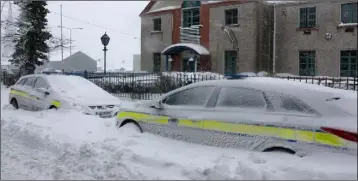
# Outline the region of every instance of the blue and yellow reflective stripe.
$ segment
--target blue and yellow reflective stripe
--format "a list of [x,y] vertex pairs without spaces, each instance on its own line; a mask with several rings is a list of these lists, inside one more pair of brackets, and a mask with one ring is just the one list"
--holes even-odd
[[[341,138],[332,134],[318,130],[302,130],[291,128],[286,128],[277,126],[269,125],[257,125],[243,124],[223,122],[212,120],[207,120],[193,121],[186,119],[179,119],[177,126],[182,127],[195,128],[212,131],[217,131],[231,133],[236,133],[241,135],[260,136],[266,136],[277,137],[285,140],[294,141],[299,141],[311,143],[316,143],[331,146],[340,147],[344,146],[345,141]],[[132,118],[138,121],[153,124],[160,124],[167,125],[169,117],[165,116],[160,116],[148,114],[132,112],[121,112],[116,116],[119,118]]]
[[15,90],[16,89],[11,89],[10,94],[17,95],[23,97],[29,97],[29,94],[23,91]]

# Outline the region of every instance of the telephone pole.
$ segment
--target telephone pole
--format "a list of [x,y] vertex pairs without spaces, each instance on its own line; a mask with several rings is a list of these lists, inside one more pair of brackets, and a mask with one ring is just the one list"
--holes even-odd
[[64,54],[63,49],[63,33],[62,18],[62,3],[60,6],[61,23],[61,59],[63,62],[63,52]]

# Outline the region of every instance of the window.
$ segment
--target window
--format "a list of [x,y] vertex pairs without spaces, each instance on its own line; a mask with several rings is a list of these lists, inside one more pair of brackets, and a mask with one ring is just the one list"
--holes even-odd
[[42,78],[40,77],[38,78],[37,79],[35,83],[35,86],[33,87],[38,88],[43,88],[47,90],[48,88],[47,82]]
[[348,3],[346,4],[342,4],[341,7],[341,22],[344,23],[357,23],[357,3]]
[[22,85],[26,82],[27,78],[24,78],[22,79],[15,84],[19,85]]
[[194,25],[200,25],[200,1],[184,1],[182,5],[182,26],[185,27],[190,27]]
[[296,112],[308,114],[318,114],[318,112],[313,109],[308,105],[306,104],[301,100],[295,97],[279,93],[271,92],[266,92],[266,94],[269,100],[272,104],[276,112]]
[[236,74],[237,70],[237,51],[225,51],[225,68],[224,70],[225,74]]
[[349,50],[347,51],[341,51],[340,54],[340,76],[345,77],[357,77],[357,50]]
[[31,78],[27,78],[27,80],[24,84],[24,85],[29,87],[33,87],[35,80],[37,79],[33,77],[29,77]]
[[156,31],[161,31],[161,18],[155,18],[157,19],[153,19],[153,26],[154,24],[153,30]]
[[228,25],[233,25],[238,24],[238,9],[236,8],[237,9],[233,9],[225,10],[225,24]]
[[299,75],[302,76],[315,76],[315,51],[300,51],[299,54]]
[[212,93],[215,87],[211,86],[205,86],[203,87],[197,87],[185,90],[174,94],[167,97],[164,103],[168,105],[178,105],[197,106],[205,106]]
[[216,107],[231,107],[250,108],[264,108],[266,104],[262,94],[260,91],[250,89],[242,88],[234,88],[231,87],[227,88],[222,88],[219,95],[217,100]]
[[183,61],[183,71],[186,72],[194,72],[195,70],[195,61],[189,61],[189,58],[184,58]]
[[160,72],[161,72],[161,53],[153,53],[153,72],[157,73]]
[[300,20],[299,27],[302,28],[309,28],[316,27],[316,7],[311,7],[307,8],[300,8]]

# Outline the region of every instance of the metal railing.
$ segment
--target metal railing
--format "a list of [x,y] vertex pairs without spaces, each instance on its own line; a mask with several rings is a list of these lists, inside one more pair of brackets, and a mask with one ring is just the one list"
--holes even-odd
[[[64,72],[64,74],[81,76],[89,80],[110,93],[119,97],[125,97],[133,99],[149,100],[164,94],[168,92],[186,85],[197,82],[209,80],[213,80],[226,79],[223,75],[208,72],[204,73],[199,72],[195,73],[173,72],[165,72],[157,74],[147,73],[100,73],[80,72],[74,73]],[[294,76],[296,77],[289,76],[285,77],[281,76],[276,78],[283,79],[311,84],[315,84],[327,87],[358,91],[358,79],[355,77],[316,77]],[[1,81],[4,85],[11,86],[18,80],[19,76],[20,75],[3,73],[1,77]]]

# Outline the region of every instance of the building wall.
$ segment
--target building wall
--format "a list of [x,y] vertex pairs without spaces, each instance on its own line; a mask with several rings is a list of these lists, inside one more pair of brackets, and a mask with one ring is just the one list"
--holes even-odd
[[[357,49],[357,27],[355,27],[354,33],[344,32],[345,28],[337,28],[337,26],[340,22],[341,4],[349,2],[357,2],[355,1],[350,1],[344,0],[333,2],[331,1],[292,5],[288,4],[277,7],[276,16],[277,20],[276,57],[276,68],[277,72],[294,74],[299,75],[299,63],[298,50],[316,50],[316,70],[318,75],[335,76],[339,76],[340,72],[340,50]],[[299,8],[316,6],[316,18],[317,29],[311,29],[312,33],[309,35],[304,35],[302,30],[298,29],[299,23]],[[332,33],[332,40],[326,40],[325,36],[326,33]]]
[[133,72],[140,72],[141,70],[141,55],[139,54],[134,54],[133,57]]
[[[166,14],[154,15],[146,15],[141,18],[141,59],[140,57],[141,63],[141,67],[142,71],[146,71],[151,72],[153,71],[153,53],[160,53],[168,46],[172,44],[172,20],[173,18],[171,13],[164,13]],[[153,18],[161,18],[162,27],[162,31],[158,32],[153,32]],[[165,57],[163,56],[161,61],[162,65],[162,71],[165,71]]]

